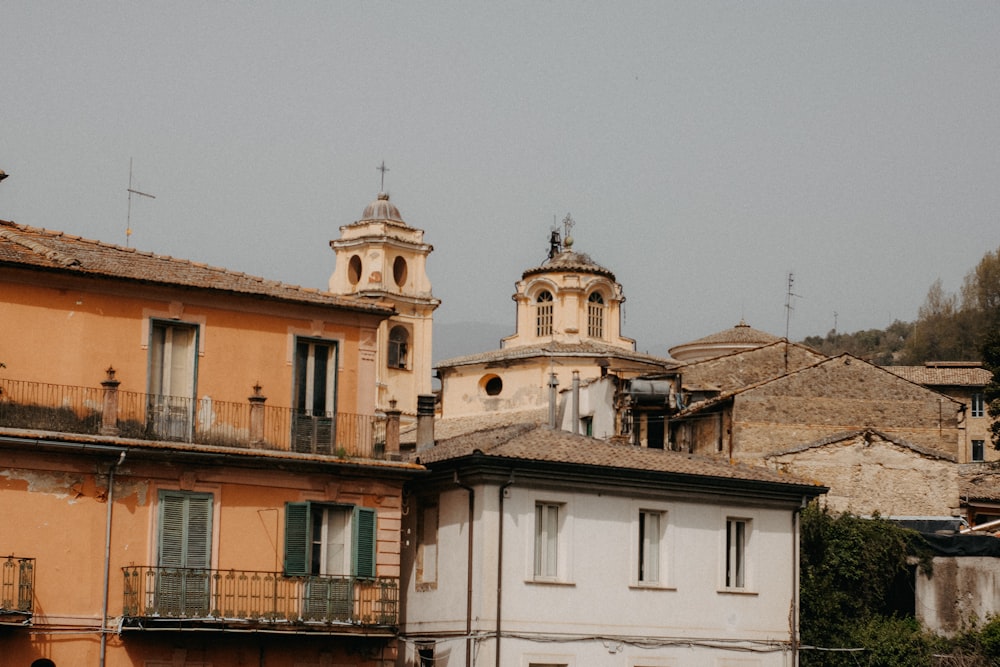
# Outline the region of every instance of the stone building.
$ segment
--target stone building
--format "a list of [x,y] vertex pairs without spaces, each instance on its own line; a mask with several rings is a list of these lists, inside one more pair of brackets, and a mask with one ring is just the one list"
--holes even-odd
[[335,254],[335,267],[329,282],[329,292],[357,298],[393,307],[394,313],[378,327],[374,344],[376,364],[376,403],[379,410],[400,409],[404,419],[412,420],[416,413],[417,395],[430,393],[432,376],[432,337],[433,313],[441,302],[433,296],[425,265],[433,247],[423,241],[424,231],[407,224],[387,193],[381,193],[364,210],[359,221],[340,227],[341,237],[329,243]]
[[408,538],[400,559],[405,606],[402,622],[407,664],[494,665],[501,667],[533,667],[601,665],[717,667],[722,664],[779,667],[798,664],[798,511],[825,488],[769,470],[679,453],[616,445],[530,423],[511,424],[418,442],[415,460],[431,472],[407,485],[403,528]]
[[966,463],[990,462],[1000,460],[1000,453],[990,445],[990,419],[986,411],[983,392],[993,375],[978,362],[966,362],[928,361],[922,366],[886,366],[885,369],[910,381],[922,385],[959,401],[965,406],[964,419],[965,423],[964,438],[959,447],[959,462]]
[[550,255],[542,264],[524,271],[513,296],[516,306],[516,332],[502,340],[501,349],[444,360],[436,365],[441,384],[441,411],[444,419],[490,412],[542,409],[550,403],[554,383],[566,389],[576,377],[583,382],[611,374],[624,377],[663,370],[676,364],[669,359],[636,352],[634,341],[621,335],[621,305],[625,299],[623,289],[610,270],[598,264],[587,255],[573,249],[573,240],[568,235],[563,244],[557,231],[553,233]]

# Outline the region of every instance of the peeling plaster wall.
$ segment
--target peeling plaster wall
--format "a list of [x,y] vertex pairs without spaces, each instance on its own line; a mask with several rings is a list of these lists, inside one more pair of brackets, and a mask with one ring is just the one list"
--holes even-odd
[[794,453],[766,458],[770,466],[798,477],[815,480],[829,487],[830,491],[825,497],[824,503],[834,511],[849,511],[855,514],[907,515],[950,516],[958,513],[958,469],[954,462],[921,455],[915,451],[875,437],[870,440],[858,436],[851,439]]
[[933,631],[950,636],[966,628],[973,622],[983,622],[988,616],[1000,613],[1000,563],[996,557],[935,557],[933,561],[933,572],[929,578],[918,569],[916,579],[916,616],[923,626]]

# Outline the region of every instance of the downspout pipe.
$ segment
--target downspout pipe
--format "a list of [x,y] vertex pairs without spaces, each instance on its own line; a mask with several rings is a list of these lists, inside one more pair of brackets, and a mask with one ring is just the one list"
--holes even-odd
[[495,663],[496,667],[501,667],[502,595],[503,540],[504,508],[504,499],[508,488],[514,484],[514,473],[511,469],[508,481],[499,487],[498,527],[498,554],[497,577],[496,626],[496,640]]
[[466,626],[465,631],[466,638],[465,655],[465,667],[471,667],[472,653],[472,618],[473,596],[473,565],[474,541],[473,536],[474,522],[475,492],[473,488],[461,482],[456,471],[454,475],[455,484],[466,491],[468,495],[468,519],[467,576]]
[[110,466],[108,476],[108,485],[107,498],[104,571],[104,581],[100,636],[100,652],[99,661],[100,667],[105,667],[106,663],[107,633],[108,633],[107,622],[109,602],[110,568],[111,536],[114,498],[114,484],[115,474],[118,468],[124,461],[126,457],[126,450],[121,450],[118,460]]
[[800,591],[800,571],[801,565],[800,558],[801,540],[800,536],[801,530],[801,512],[807,507],[808,499],[803,497],[800,506],[794,509],[792,513],[792,560],[793,564],[792,571],[792,605],[790,623],[791,667],[799,667],[799,648],[800,638],[799,633]]

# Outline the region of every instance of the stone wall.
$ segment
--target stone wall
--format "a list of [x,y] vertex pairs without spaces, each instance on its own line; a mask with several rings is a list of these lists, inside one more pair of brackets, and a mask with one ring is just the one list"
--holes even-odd
[[871,433],[857,433],[840,441],[766,457],[763,461],[769,466],[798,477],[816,481],[831,488],[823,501],[832,511],[868,515],[878,513],[883,516],[950,516],[959,514],[958,502],[959,496],[958,468],[952,459],[930,456]]

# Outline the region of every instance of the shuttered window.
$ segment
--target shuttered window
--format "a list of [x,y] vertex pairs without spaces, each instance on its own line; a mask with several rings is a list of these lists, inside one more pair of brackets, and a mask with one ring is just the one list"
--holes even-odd
[[[376,511],[370,508],[308,502],[286,503],[284,572],[288,576],[323,575],[350,575],[358,577],[370,578],[375,576],[376,530]],[[346,560],[346,554],[350,554],[349,564]],[[345,571],[349,566],[350,572]]]
[[164,616],[197,617],[208,613],[212,534],[212,494],[175,491],[160,491],[159,498],[158,568],[156,575],[154,605],[158,613]]
[[209,568],[211,560],[211,539],[212,495],[191,493],[176,491],[160,491],[160,518],[159,565],[163,567],[198,568]]

